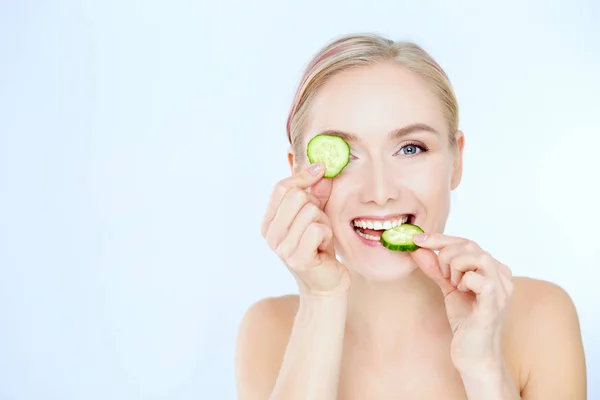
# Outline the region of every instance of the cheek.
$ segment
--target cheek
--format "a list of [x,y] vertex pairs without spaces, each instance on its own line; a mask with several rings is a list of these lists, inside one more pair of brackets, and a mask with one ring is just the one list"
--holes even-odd
[[424,158],[421,162],[416,162],[402,174],[398,174],[398,184],[407,187],[425,205],[430,207],[438,205],[442,206],[448,201],[451,187],[452,169],[445,158],[441,157],[430,157],[427,159]]
[[331,192],[324,211],[333,223],[336,219],[339,219],[339,216],[343,209],[346,200],[350,194],[351,190],[344,183],[344,179],[340,176],[336,177],[332,184]]
[[350,218],[355,217],[347,210],[350,205],[356,205],[358,201],[357,196],[358,191],[357,188],[356,179],[351,177],[350,174],[344,175],[343,173],[334,179],[330,196],[328,201],[324,210],[330,221],[335,234],[339,235],[346,230]]

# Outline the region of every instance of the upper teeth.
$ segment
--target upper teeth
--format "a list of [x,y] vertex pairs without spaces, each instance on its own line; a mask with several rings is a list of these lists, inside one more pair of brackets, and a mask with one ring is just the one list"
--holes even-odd
[[391,229],[407,222],[408,218],[408,215],[399,218],[399,219],[381,221],[383,220],[372,220],[358,219],[354,220],[354,226],[366,229],[380,230],[384,230]]

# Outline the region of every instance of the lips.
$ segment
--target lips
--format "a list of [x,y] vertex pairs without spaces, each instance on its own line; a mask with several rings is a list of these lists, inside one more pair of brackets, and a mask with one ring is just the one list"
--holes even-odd
[[414,221],[414,214],[395,214],[397,215],[383,216],[369,216],[359,217],[352,220],[352,225],[356,233],[363,239],[370,241],[379,241],[380,237],[384,230],[391,229],[400,225]]

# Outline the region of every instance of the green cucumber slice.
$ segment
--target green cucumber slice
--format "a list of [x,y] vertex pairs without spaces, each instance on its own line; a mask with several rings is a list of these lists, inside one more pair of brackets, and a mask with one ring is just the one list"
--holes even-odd
[[411,224],[403,224],[394,228],[386,230],[381,234],[380,240],[385,247],[393,251],[410,252],[415,251],[418,247],[412,240],[413,236],[424,233],[424,231],[418,226]]
[[350,161],[350,148],[345,140],[338,136],[323,134],[319,134],[311,139],[308,143],[307,148],[307,155],[311,164],[318,162],[322,162],[325,166],[326,170],[324,176],[326,178],[332,178],[338,175]]

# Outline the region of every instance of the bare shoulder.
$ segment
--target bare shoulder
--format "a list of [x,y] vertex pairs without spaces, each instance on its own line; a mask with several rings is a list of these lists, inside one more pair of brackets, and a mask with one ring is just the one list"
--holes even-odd
[[276,381],[298,308],[299,299],[297,295],[286,295],[278,297],[271,297],[259,300],[250,306],[245,313],[240,324],[237,336],[235,368],[236,382],[239,393],[255,393],[257,398],[268,398]]
[[[522,317],[527,318],[557,318],[566,317],[577,318],[577,316],[574,304],[570,296],[563,288],[556,284],[548,281],[524,277],[513,277],[514,290],[513,295],[513,303],[509,312],[518,314]],[[564,313],[567,315],[557,315],[556,312]]]
[[507,330],[511,351],[510,357],[517,362],[520,379],[523,399],[557,398],[586,399],[586,368],[578,314],[571,296],[559,285],[543,280],[521,277],[514,277],[513,281],[514,289],[507,320]]

